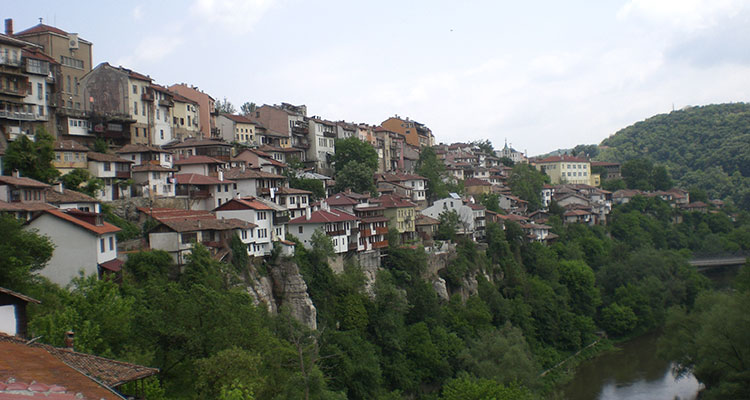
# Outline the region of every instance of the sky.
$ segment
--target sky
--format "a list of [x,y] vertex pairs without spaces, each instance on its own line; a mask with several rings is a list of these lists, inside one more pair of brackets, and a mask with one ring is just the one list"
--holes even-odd
[[51,1],[25,0],[4,8],[3,18],[13,18],[16,32],[38,24],[39,19],[94,43],[94,66],[104,61],[150,75],[158,84],[189,83],[219,99],[226,98],[238,108],[244,102],[306,104],[309,114],[336,121],[377,124],[394,115],[411,118],[430,127],[439,143],[488,139],[499,149],[507,142],[517,150],[536,155],[581,144],[593,144],[638,121],[688,106],[747,101],[750,94],[750,2],[742,0],[500,1],[399,1],[305,0]]

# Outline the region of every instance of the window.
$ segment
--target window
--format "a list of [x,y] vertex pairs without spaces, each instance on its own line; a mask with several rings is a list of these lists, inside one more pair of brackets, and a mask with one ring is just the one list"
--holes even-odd
[[40,101],[43,97],[43,84],[41,83],[37,83],[37,97]]
[[84,64],[82,60],[76,59],[71,57],[61,56],[61,65],[62,63],[65,67],[66,66],[78,69],[82,69],[84,68]]
[[298,230],[299,234],[303,234],[303,226],[299,226]]
[[114,250],[114,237],[110,236],[109,239],[109,249],[110,251]]
[[101,238],[100,241],[100,252],[105,252],[105,242],[104,238]]
[[134,105],[133,109],[133,113],[136,114],[138,113],[138,104],[139,103],[135,102],[132,104]]
[[198,241],[197,240],[197,233],[195,232],[191,232],[189,233],[182,233],[181,236],[181,243],[183,244],[187,244]]
[[301,200],[302,204],[308,203],[307,202],[307,198],[306,196],[302,196]]
[[137,85],[132,85],[132,88],[133,94],[138,94]]
[[142,109],[141,112],[144,117],[146,114],[146,109],[145,104],[143,107],[142,105]]
[[160,138],[163,139],[164,139],[164,133],[163,129],[161,130],[160,131]]
[[160,119],[160,110],[158,107],[156,110],[156,119]]
[[74,91],[75,95],[78,95],[79,93],[79,86],[78,77],[75,77],[74,80]]
[[152,172],[152,179],[159,179],[159,173],[157,172]]
[[261,229],[258,229],[258,233],[257,237],[260,238],[267,238],[267,229],[265,228]]
[[290,198],[289,196],[289,203],[291,204],[295,204],[295,197],[291,196]]
[[110,171],[111,169],[111,164],[109,162],[105,162],[103,165],[103,170],[106,171]]
[[265,220],[267,217],[265,210],[257,213],[257,219],[260,220]]
[[168,185],[163,185],[163,193],[168,193],[170,192],[169,187]]
[[187,121],[189,126],[191,123],[191,117],[189,116],[187,116]]

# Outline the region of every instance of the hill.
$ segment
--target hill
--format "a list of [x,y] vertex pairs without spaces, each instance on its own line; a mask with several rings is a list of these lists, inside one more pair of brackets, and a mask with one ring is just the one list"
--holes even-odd
[[635,158],[646,158],[666,166],[678,186],[705,190],[709,197],[730,200],[742,208],[750,210],[750,103],[733,103],[692,107],[655,116],[622,129],[601,143],[600,153],[596,158],[603,161],[622,162]]

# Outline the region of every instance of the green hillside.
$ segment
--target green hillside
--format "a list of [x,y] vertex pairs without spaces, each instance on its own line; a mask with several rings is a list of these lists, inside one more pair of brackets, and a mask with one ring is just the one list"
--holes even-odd
[[750,209],[750,104],[734,103],[694,107],[655,116],[622,129],[601,143],[602,149],[597,159],[605,161],[622,162],[635,158],[647,158],[657,163],[666,165],[678,186],[688,188],[697,188],[705,190],[711,198],[729,200],[744,209]]

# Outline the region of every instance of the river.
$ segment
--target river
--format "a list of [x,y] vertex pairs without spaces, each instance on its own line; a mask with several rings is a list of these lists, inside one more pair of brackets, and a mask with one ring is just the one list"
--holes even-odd
[[[678,378],[671,372],[672,362],[658,357],[658,339],[661,332],[652,332],[619,345],[620,351],[609,352],[580,364],[572,381],[563,388],[563,395],[566,400],[689,400],[696,399],[701,386],[693,375]],[[715,270],[704,274],[713,282],[715,289],[725,289],[735,277],[739,268],[730,267]]]
[[660,359],[657,355],[657,343],[660,334],[656,332],[640,336],[619,346],[621,350],[603,354],[591,360],[586,361],[579,365],[575,377],[564,389],[564,398],[571,400],[686,400],[696,399],[701,385],[693,375],[679,378],[675,377],[671,370],[671,361]]

